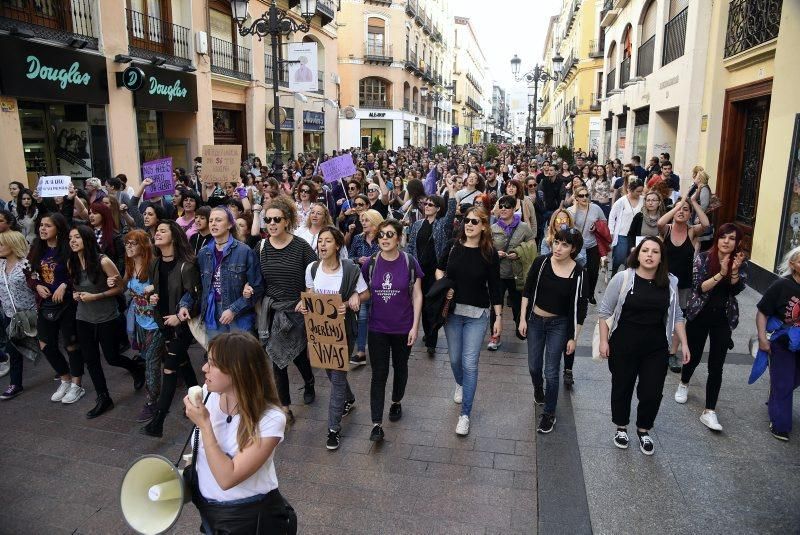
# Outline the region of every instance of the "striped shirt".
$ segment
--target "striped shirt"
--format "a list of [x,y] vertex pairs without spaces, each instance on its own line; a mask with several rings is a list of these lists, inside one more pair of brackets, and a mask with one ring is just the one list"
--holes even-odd
[[299,300],[301,292],[305,291],[305,276],[306,266],[317,260],[317,256],[306,241],[301,238],[294,236],[290,242],[282,249],[275,249],[267,239],[259,242],[256,251],[258,253],[261,272],[264,279],[265,295],[279,301],[295,301]]

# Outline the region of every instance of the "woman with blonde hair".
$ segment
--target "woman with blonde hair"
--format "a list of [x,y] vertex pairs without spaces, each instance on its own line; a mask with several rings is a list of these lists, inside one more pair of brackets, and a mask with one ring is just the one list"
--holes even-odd
[[[308,242],[312,249],[316,251],[319,234],[323,229],[333,225],[333,221],[327,207],[322,203],[314,203],[311,208],[309,215],[304,224],[299,226],[294,234]],[[347,248],[343,246],[340,251],[340,258],[348,258]]]
[[246,332],[223,333],[209,343],[208,360],[204,365],[205,381],[202,403],[187,396],[183,399],[186,416],[197,426],[193,433],[194,479],[192,483],[192,501],[199,510],[204,533],[246,533],[256,535],[287,535],[296,533],[297,515],[279,491],[274,459],[275,450],[284,437],[286,418],[281,410],[268,358],[257,339]]

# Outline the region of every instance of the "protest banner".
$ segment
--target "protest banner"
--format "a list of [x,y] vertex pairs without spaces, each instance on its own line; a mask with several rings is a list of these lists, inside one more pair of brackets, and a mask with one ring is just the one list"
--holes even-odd
[[214,183],[234,182],[239,180],[241,161],[241,145],[204,145],[202,149],[202,157],[203,161],[202,178],[203,182]]
[[312,367],[344,371],[349,371],[349,361],[348,342],[345,327],[345,316],[337,313],[342,301],[340,294],[322,294],[311,292],[301,292],[301,298],[308,312],[304,317],[307,338],[309,359]]
[[353,175],[357,171],[350,154],[345,154],[334,158],[332,158],[320,164],[320,168],[323,173],[324,181],[327,183],[333,182]]
[[151,178],[154,182],[145,188],[143,195],[143,199],[148,199],[165,195],[173,194],[175,190],[175,186],[173,176],[172,157],[169,157],[142,163],[142,173],[143,179]]
[[40,177],[37,187],[37,190],[40,197],[45,198],[63,197],[68,194],[70,185],[73,177],[60,175],[58,176],[44,176]]

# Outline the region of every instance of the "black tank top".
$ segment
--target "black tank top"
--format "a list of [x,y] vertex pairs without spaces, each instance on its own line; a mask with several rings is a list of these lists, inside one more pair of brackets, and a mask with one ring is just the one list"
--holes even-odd
[[678,289],[684,289],[691,288],[692,279],[693,261],[695,250],[687,231],[687,236],[683,243],[678,246],[674,245],[671,239],[671,234],[672,226],[665,237],[665,251],[669,269],[669,272],[678,278]]

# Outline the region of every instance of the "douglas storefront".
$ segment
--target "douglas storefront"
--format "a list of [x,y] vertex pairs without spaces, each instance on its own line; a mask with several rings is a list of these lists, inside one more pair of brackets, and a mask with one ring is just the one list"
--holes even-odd
[[0,95],[16,98],[16,105],[12,99],[3,99],[3,113],[18,112],[28,185],[35,187],[40,175],[68,175],[81,180],[94,176],[106,177],[110,174],[107,127],[105,106],[108,102],[108,84],[105,58],[95,53],[48,45],[8,36],[0,36],[0,48],[3,52],[3,58],[0,62]]

